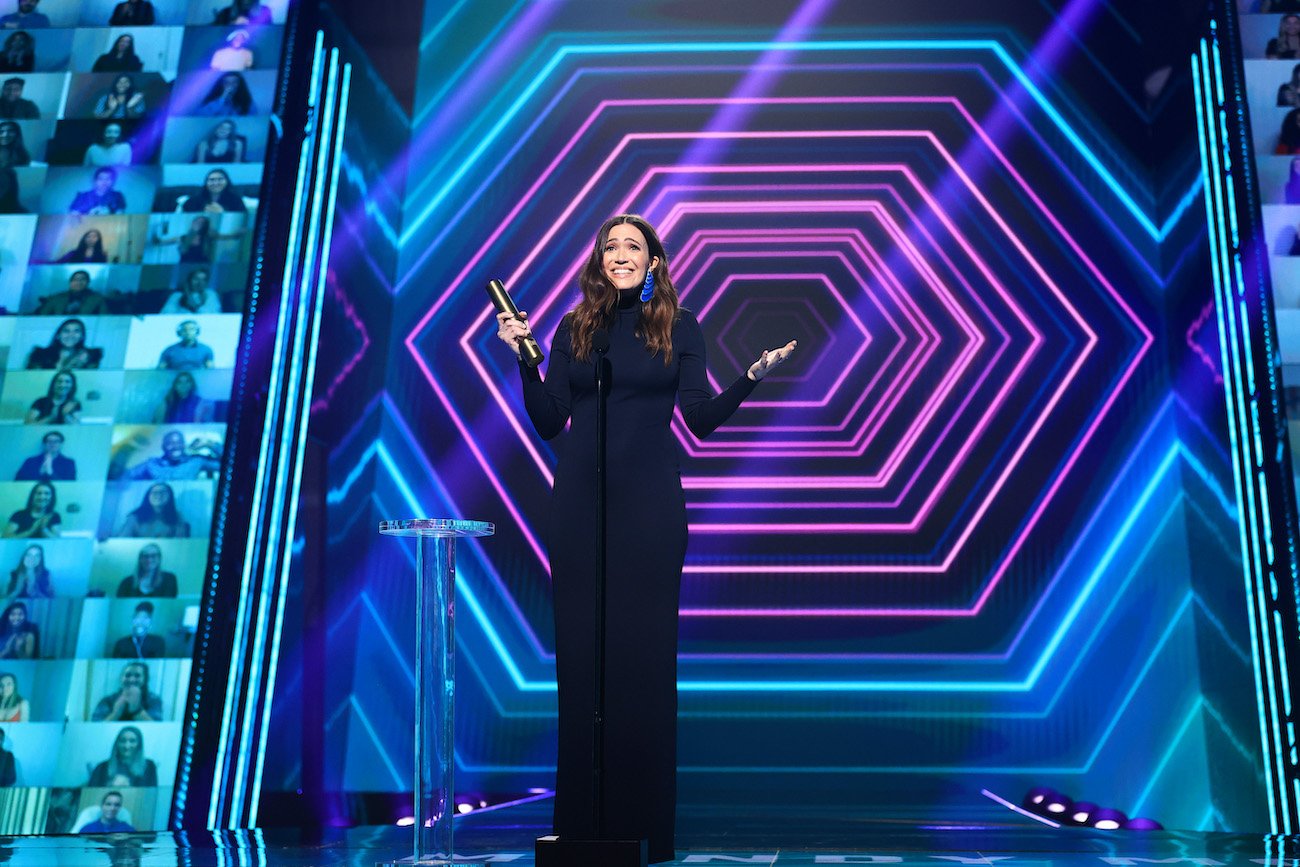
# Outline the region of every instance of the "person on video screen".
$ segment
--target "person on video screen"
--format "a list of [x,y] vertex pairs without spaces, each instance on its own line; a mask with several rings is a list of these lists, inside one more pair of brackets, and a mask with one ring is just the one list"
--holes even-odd
[[69,207],[71,213],[96,216],[123,213],[127,207],[124,195],[115,186],[118,176],[116,171],[111,167],[101,167],[94,171],[92,189],[77,193]]
[[151,25],[156,24],[156,16],[154,7],[150,0],[124,0],[115,6],[108,22],[109,26]]
[[249,87],[243,76],[237,72],[228,72],[220,77],[212,86],[194,113],[204,116],[246,116],[256,113],[256,107]]
[[144,658],[159,658],[165,654],[165,644],[163,638],[151,632],[154,607],[150,601],[146,600],[137,604],[133,613],[131,633],[115,642],[112,657],[133,659]]
[[25,507],[11,514],[5,526],[0,532],[0,536],[7,538],[57,538],[60,534],[61,517],[57,510],[57,496],[54,488],[49,482],[36,482],[29,492]]
[[135,52],[134,37],[129,34],[122,34],[114,42],[109,50],[97,58],[92,68],[92,72],[140,72],[143,68],[143,63]]
[[226,26],[252,24],[257,25],[268,25],[272,23],[272,14],[270,9],[256,0],[232,0],[231,5],[217,11],[214,15],[213,24]]
[[21,127],[16,121],[6,120],[0,122],[0,167],[25,167],[31,165],[31,158],[25,144]]
[[179,372],[175,377],[170,388],[162,401],[155,409],[152,420],[156,424],[207,423],[212,421],[214,409],[212,402],[203,398],[200,394],[193,374],[189,372]]
[[209,64],[211,69],[220,71],[235,72],[251,69],[255,62],[254,54],[248,46],[251,41],[251,34],[246,30],[241,28],[233,31],[226,36],[226,45],[214,52]]
[[10,33],[0,45],[0,72],[12,73],[17,72],[32,72],[35,68],[35,41],[31,35],[25,31],[19,30]]
[[178,260],[182,263],[211,264],[215,258],[217,241],[238,239],[246,234],[247,230],[225,233],[216,232],[212,228],[211,219],[204,214],[192,218],[188,228],[184,234],[169,238],[154,234],[151,238],[151,243],[157,246],[174,244],[178,246]]
[[50,19],[44,14],[37,11],[40,0],[16,0],[17,11],[0,16],[0,29],[6,30],[27,29],[42,29],[51,27]]
[[129,662],[122,668],[119,690],[103,697],[92,711],[91,721],[162,721],[162,704],[160,696],[149,690],[149,667],[143,662]]
[[75,460],[60,453],[65,440],[64,434],[56,430],[47,432],[41,439],[41,453],[25,458],[15,476],[15,481],[75,481],[77,473]]
[[83,158],[83,165],[96,167],[129,165],[133,159],[133,150],[131,144],[123,139],[123,128],[120,123],[109,121],[104,126],[99,140],[89,145]]
[[214,213],[247,213],[246,205],[232,183],[228,174],[224,169],[213,169],[206,174],[203,186],[188,196],[182,206],[183,211],[189,213],[199,212]]
[[171,344],[161,352],[158,369],[177,371],[205,369],[214,367],[214,354],[211,348],[198,340],[202,330],[197,321],[185,320],[177,326],[176,333],[179,339],[177,343]]
[[131,75],[124,73],[115,78],[109,88],[98,98],[92,111],[93,116],[98,119],[117,119],[138,118],[144,115],[146,108],[145,95],[136,88],[134,80]]
[[55,594],[49,570],[45,564],[44,549],[39,545],[32,544],[25,549],[17,565],[10,572],[10,577],[5,596],[11,599],[53,598]]
[[86,270],[76,270],[69,277],[68,290],[50,296],[44,299],[35,311],[37,315],[100,315],[108,312],[107,303],[102,295],[90,288],[90,275]]
[[0,673],[0,722],[27,722],[30,718],[30,702],[19,693],[17,678],[13,673]]
[[0,615],[0,659],[36,659],[39,655],[39,627],[30,619],[27,606],[24,602],[12,602]]
[[187,449],[183,434],[179,431],[173,430],[165,433],[162,439],[162,455],[150,458],[126,471],[121,478],[128,480],[190,481],[215,473],[220,469],[220,456],[213,445],[205,444],[194,449]]
[[31,120],[40,118],[40,111],[36,104],[31,100],[24,98],[25,82],[22,78],[14,77],[5,80],[0,87],[0,119],[17,120]]
[[56,260],[56,264],[69,264],[106,263],[108,259],[103,243],[102,233],[97,229],[88,229],[81,237],[76,246]]
[[132,825],[117,818],[123,804],[123,795],[117,791],[108,791],[101,800],[99,817],[80,828],[78,833],[90,834],[109,833],[130,833],[136,830]]
[[152,787],[158,785],[156,764],[145,756],[145,749],[141,730],[134,726],[124,726],[118,734],[114,742],[109,758],[95,766],[90,775],[87,785],[93,787],[101,787],[109,785],[109,781],[119,774],[125,776],[132,787]]
[[223,312],[219,296],[209,286],[210,274],[207,268],[196,268],[187,274],[183,285],[168,297],[160,312],[164,314],[206,314]]
[[8,166],[0,166],[0,214],[14,215],[27,213],[18,197],[19,191],[17,174],[13,168]]
[[[157,482],[146,491],[139,506],[127,514],[117,532],[116,536],[138,538],[188,538],[191,534],[190,524],[183,519],[177,508],[173,489],[167,483]],[[136,573],[124,580],[118,595],[123,595],[122,589],[131,586],[152,589],[160,585],[166,587],[170,581],[171,593],[140,592],[133,595],[175,595],[175,574],[159,571],[162,554],[157,545],[146,545],[141,550]]]
[[238,129],[235,121],[228,118],[218,122],[196,146],[192,162],[198,163],[244,163],[247,146],[247,137],[238,134]]
[[76,399],[76,377],[69,371],[59,371],[51,379],[46,395],[33,401],[25,417],[25,424],[76,424],[80,422],[81,403]]

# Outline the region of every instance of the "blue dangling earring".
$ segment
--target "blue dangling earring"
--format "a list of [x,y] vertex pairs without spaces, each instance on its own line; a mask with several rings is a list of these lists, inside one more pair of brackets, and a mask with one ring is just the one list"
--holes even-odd
[[643,289],[640,295],[640,301],[643,303],[649,302],[654,294],[655,283],[652,271],[648,269],[644,284]]

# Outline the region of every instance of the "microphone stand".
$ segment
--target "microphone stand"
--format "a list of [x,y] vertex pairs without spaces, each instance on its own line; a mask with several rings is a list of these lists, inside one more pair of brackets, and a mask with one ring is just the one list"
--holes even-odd
[[593,753],[592,778],[593,839],[587,840],[546,836],[538,838],[535,845],[535,867],[648,867],[648,840],[606,840],[604,808],[605,761],[606,655],[607,612],[606,608],[607,562],[606,450],[607,436],[607,397],[610,384],[610,364],[606,356],[610,343],[607,329],[599,329],[593,334],[594,378],[596,393],[595,420],[596,535],[595,542],[595,607]]

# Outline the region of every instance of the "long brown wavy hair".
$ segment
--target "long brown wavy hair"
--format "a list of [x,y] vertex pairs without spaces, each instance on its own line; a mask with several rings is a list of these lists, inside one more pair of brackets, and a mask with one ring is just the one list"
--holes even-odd
[[650,301],[642,303],[635,334],[643,339],[652,355],[662,353],[666,367],[671,361],[673,348],[671,333],[679,311],[678,295],[669,274],[667,254],[657,233],[647,221],[635,214],[621,214],[610,218],[601,226],[591,255],[579,274],[579,284],[583,297],[571,314],[571,344],[573,357],[584,362],[590,359],[594,331],[612,324],[619,293],[606,277],[603,267],[604,248],[613,226],[625,224],[636,227],[645,237],[650,260],[659,259],[652,271],[654,278],[654,291]]

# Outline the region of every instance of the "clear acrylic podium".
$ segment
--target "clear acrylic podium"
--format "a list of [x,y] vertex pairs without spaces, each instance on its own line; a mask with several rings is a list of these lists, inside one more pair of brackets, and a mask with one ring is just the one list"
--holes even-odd
[[453,821],[455,811],[453,783],[454,758],[455,596],[455,551],[457,538],[493,535],[494,525],[486,522],[439,519],[410,519],[380,522],[379,531],[382,535],[415,537],[417,541],[416,572],[416,623],[417,655],[415,673],[415,697],[414,860],[406,858],[381,864],[404,865],[453,865]]

